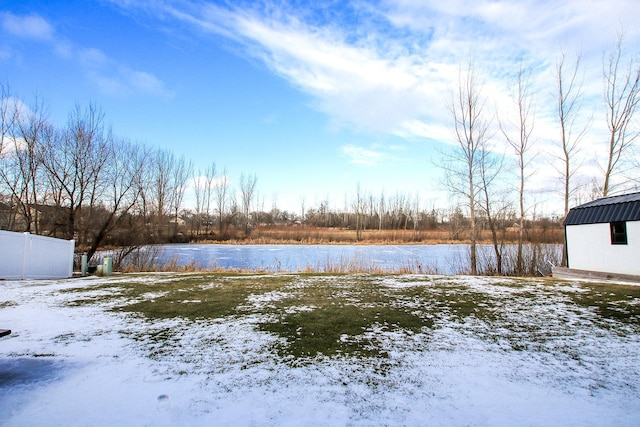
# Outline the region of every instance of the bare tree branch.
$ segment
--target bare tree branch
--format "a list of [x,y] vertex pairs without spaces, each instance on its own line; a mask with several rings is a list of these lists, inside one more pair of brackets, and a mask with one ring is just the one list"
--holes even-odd
[[627,153],[640,134],[640,128],[632,126],[640,99],[640,65],[634,58],[625,62],[623,44],[623,32],[621,31],[612,50],[603,61],[604,95],[605,99],[607,124],[609,131],[609,137],[607,161],[604,171],[604,178],[602,194],[605,198],[613,188],[612,179],[619,171]]

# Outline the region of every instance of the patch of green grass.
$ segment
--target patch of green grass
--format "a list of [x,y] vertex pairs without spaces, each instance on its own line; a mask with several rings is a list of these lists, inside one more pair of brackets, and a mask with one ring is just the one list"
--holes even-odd
[[187,279],[164,283],[153,287],[139,290],[139,292],[152,292],[158,294],[134,303],[125,305],[119,308],[121,311],[138,312],[149,318],[168,318],[179,317],[192,320],[213,319],[220,318],[240,313],[249,296],[280,289],[291,280],[285,276],[273,276],[268,279],[262,278],[251,278],[216,276],[194,276]]
[[107,303],[115,301],[118,299],[128,298],[129,296],[124,288],[116,287],[109,285],[102,285],[91,288],[94,292],[88,296],[86,293],[86,289],[68,289],[59,291],[62,293],[82,293],[81,297],[67,302],[68,305],[78,307],[92,305],[102,303]]
[[119,311],[138,312],[149,318],[168,318],[179,317],[192,320],[203,319],[221,318],[235,313],[238,305],[245,301],[250,292],[247,288],[240,286],[219,286],[212,289],[202,285],[191,285],[188,289],[178,288],[163,289],[162,294],[130,304],[119,307]]
[[259,325],[260,330],[274,333],[285,339],[284,345],[280,345],[277,350],[283,357],[292,356],[296,358],[307,357],[314,357],[319,354],[330,356],[338,354],[369,356],[386,356],[372,331],[400,330],[418,332],[424,327],[431,327],[432,323],[404,308],[393,306],[394,298],[389,294],[388,289],[380,285],[377,276],[346,275],[307,275],[283,289],[289,294],[272,304],[274,308],[264,309],[260,312],[271,315]]
[[622,323],[640,328],[640,287],[585,284],[576,285],[553,281],[533,280],[493,279],[479,285],[469,285],[464,279],[436,278],[420,276],[316,274],[255,275],[229,274],[180,274],[133,276],[130,281],[105,279],[100,285],[68,291],[78,293],[79,298],[71,302],[76,305],[102,304],[118,312],[138,314],[149,322],[149,328],[131,337],[147,346],[150,357],[158,358],[175,351],[178,341],[176,329],[156,325],[155,320],[181,318],[188,329],[191,322],[232,321],[249,316],[256,329],[281,337],[274,350],[286,360],[309,360],[319,355],[330,357],[341,355],[385,358],[384,332],[415,334],[446,326],[450,326],[513,350],[535,349],[571,352],[570,346],[562,347],[563,339],[579,332],[576,328],[566,323],[586,320],[584,307],[593,308],[596,323],[608,327]]
[[611,284],[583,283],[582,287],[589,290],[586,292],[572,292],[569,294],[574,303],[580,306],[592,308],[604,319],[617,321],[625,323],[640,324],[640,286],[630,286]]
[[352,354],[366,356],[386,356],[372,337],[364,334],[374,329],[383,331],[394,330],[409,330],[413,332],[418,332],[425,326],[430,327],[431,323],[413,314],[386,306],[375,306],[363,308],[353,304],[334,303],[330,304],[322,304],[316,309],[287,314],[276,321],[262,323],[259,328],[264,331],[275,333],[286,339],[286,345],[278,349],[283,356],[291,355],[297,358],[304,357],[313,357],[319,354],[330,356],[337,354]]
[[163,319],[179,317],[191,320],[212,319],[219,318],[238,313],[242,304],[246,302],[248,296],[278,289],[292,280],[286,276],[271,276],[267,279],[256,276],[210,274],[206,275],[197,275],[158,275],[156,280],[138,280],[135,275],[131,281],[123,282],[108,281],[100,285],[89,288],[91,292],[87,294],[87,288],[70,289],[65,292],[78,292],[83,296],[68,303],[72,305],[90,305],[98,303],[115,303],[114,311],[138,313],[150,319]]

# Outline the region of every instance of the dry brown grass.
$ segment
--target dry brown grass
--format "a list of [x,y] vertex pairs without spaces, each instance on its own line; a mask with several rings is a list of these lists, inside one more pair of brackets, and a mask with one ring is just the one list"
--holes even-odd
[[[438,244],[469,243],[468,233],[464,230],[455,236],[450,230],[445,229],[421,230],[360,230],[360,239],[358,240],[356,231],[352,229],[299,226],[261,226],[254,229],[248,238],[239,234],[225,242],[227,243],[244,244]],[[559,228],[549,228],[547,229],[528,229],[524,240],[533,243],[563,243],[563,230]],[[510,227],[504,234],[504,243],[514,243],[518,241],[518,230]],[[482,230],[479,237],[479,243],[491,243],[491,235],[489,230]]]

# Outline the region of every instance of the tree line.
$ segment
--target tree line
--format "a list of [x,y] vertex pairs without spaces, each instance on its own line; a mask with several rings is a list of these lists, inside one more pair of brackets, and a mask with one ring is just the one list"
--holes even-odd
[[[105,124],[105,115],[97,105],[91,104],[84,108],[78,105],[73,108],[64,127],[55,127],[46,117],[44,104],[37,98],[30,107],[11,95],[6,85],[1,85],[0,113],[0,228],[76,240],[79,249],[87,252],[90,258],[102,245],[133,245],[174,241],[178,238],[186,191],[193,178],[194,170],[192,161],[176,156],[172,151],[152,148],[118,136]],[[199,198],[197,209],[209,211],[216,202],[220,215],[220,231],[226,226],[227,176],[218,177],[213,164],[206,172],[208,182],[204,188],[197,187]]]

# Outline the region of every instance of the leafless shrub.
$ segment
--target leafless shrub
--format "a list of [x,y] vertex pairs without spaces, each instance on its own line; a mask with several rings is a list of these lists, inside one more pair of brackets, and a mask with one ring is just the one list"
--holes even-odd
[[148,245],[150,246],[136,247],[131,251],[127,253],[122,257],[118,259],[117,264],[114,260],[114,265],[117,265],[122,272],[133,272],[152,271],[157,270],[159,256],[161,251],[161,247],[154,245]]

